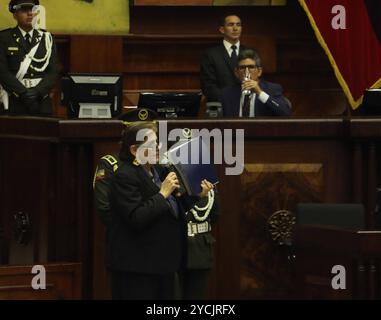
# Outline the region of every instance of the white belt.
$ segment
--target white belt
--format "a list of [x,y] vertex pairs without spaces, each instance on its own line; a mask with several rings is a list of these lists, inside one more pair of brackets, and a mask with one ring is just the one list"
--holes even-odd
[[211,231],[211,226],[209,222],[208,221],[204,221],[206,222],[198,223],[188,222],[188,236],[191,237],[195,236],[197,234],[205,233]]
[[42,78],[36,78],[34,79],[22,79],[21,81],[23,85],[27,88],[32,88],[37,86],[42,80]]

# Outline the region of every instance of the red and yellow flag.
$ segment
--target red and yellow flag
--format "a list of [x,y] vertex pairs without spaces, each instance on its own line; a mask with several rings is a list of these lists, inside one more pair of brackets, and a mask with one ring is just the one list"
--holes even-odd
[[381,36],[380,32],[381,10],[381,1],[377,0],[298,0],[307,14],[318,40],[324,49],[329,59],[337,78],[345,93],[353,109],[356,109],[362,102],[364,90],[368,88],[379,88],[381,85]]

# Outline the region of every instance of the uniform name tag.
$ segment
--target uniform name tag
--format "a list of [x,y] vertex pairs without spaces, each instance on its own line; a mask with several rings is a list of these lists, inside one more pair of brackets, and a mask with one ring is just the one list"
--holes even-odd
[[8,50],[11,51],[17,51],[20,49],[17,47],[8,47]]

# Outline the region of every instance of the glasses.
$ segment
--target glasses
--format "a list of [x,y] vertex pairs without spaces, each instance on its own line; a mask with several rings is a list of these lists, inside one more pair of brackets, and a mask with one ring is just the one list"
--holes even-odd
[[243,71],[247,69],[248,68],[250,70],[254,70],[260,67],[256,66],[257,65],[239,65],[238,68],[241,71]]

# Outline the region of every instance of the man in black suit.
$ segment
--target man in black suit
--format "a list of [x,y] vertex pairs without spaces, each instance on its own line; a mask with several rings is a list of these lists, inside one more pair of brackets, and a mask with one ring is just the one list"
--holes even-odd
[[[204,180],[201,185],[203,191],[194,199],[177,197],[175,190],[181,187],[174,171],[169,173],[164,168],[155,165],[158,161],[156,125],[148,122],[141,122],[131,124],[124,130],[119,165],[112,179],[110,195],[111,215],[107,248],[106,264],[112,275],[112,290],[114,299],[133,299],[150,300],[171,299],[175,298],[175,273],[184,264],[186,256],[186,229],[185,212],[191,208],[200,197],[205,197],[214,185]],[[144,142],[138,141],[137,136],[138,132],[146,138]]]
[[0,103],[3,102],[3,108],[11,114],[20,115],[31,115],[48,116],[52,114],[52,105],[49,94],[55,83],[59,73],[58,60],[52,35],[44,30],[38,30],[33,27],[33,20],[35,15],[33,7],[40,4],[38,0],[12,0],[9,4],[9,10],[13,15],[18,25],[14,28],[7,29],[0,32],[0,85],[2,86]]
[[240,39],[242,28],[241,19],[235,15],[229,15],[224,17],[220,24],[219,30],[223,37],[223,42],[219,45],[208,50],[202,59],[201,63],[200,74],[201,86],[203,94],[206,96],[208,102],[219,102],[221,99],[221,91],[224,87],[232,85],[238,82],[234,72],[237,64],[237,58],[240,51],[245,48],[240,43]]
[[255,50],[245,49],[238,55],[238,65],[235,72],[240,82],[224,89],[222,92],[222,108],[224,117],[246,117],[269,116],[287,116],[291,114],[291,107],[289,101],[282,95],[283,89],[279,84],[271,83],[261,79],[262,71],[261,59]]

